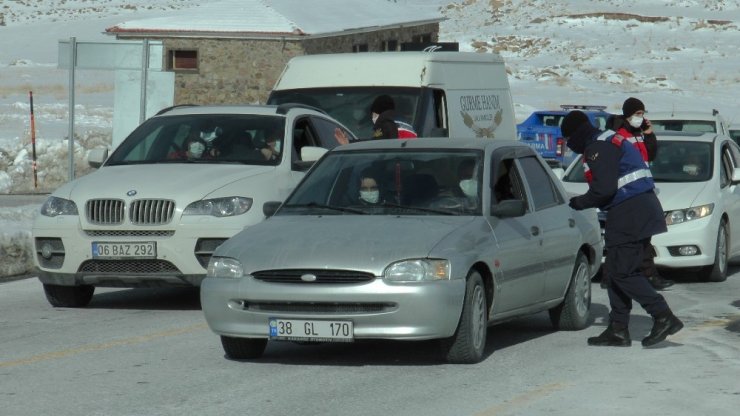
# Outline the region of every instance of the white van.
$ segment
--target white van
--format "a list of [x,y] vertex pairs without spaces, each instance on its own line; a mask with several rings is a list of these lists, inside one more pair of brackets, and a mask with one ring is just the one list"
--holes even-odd
[[268,99],[268,104],[279,104],[291,102],[305,103],[322,109],[349,128],[360,138],[371,138],[372,126],[369,108],[374,99],[381,94],[387,94],[394,98],[398,118],[412,125],[419,137],[473,137],[517,139],[512,98],[503,59],[498,54],[465,52],[377,52],[310,55],[295,57],[289,61]]

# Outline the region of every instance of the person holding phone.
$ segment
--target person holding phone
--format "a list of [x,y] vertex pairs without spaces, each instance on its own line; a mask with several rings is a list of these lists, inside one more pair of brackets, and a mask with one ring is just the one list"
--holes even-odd
[[[640,152],[646,164],[655,158],[658,150],[657,139],[650,122],[645,115],[647,111],[643,102],[636,98],[630,97],[622,104],[622,116],[615,115],[607,121],[607,128],[614,131],[618,135],[630,141]],[[642,271],[655,290],[663,290],[675,284],[672,280],[664,279],[658,272],[654,263],[652,246],[648,246],[644,252],[645,256],[642,263]],[[602,287],[606,288],[608,284],[608,276],[604,273],[602,277]],[[645,242],[650,245],[650,238]]]

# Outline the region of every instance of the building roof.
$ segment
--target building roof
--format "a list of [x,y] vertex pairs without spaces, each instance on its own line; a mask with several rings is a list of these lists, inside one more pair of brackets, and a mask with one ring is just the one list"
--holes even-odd
[[121,37],[164,36],[203,37],[268,38],[289,38],[322,37],[370,31],[386,28],[437,23],[445,19],[435,8],[406,4],[395,1],[368,0],[221,0],[173,13],[168,16],[123,22],[106,29],[107,33]]

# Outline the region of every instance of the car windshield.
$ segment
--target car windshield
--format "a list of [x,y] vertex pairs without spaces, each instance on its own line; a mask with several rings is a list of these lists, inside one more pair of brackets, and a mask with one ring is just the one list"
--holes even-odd
[[480,215],[482,156],[482,151],[434,150],[417,150],[401,149],[391,150],[375,150],[331,152],[324,157],[311,171],[282,206],[276,215]]
[[310,105],[321,109],[350,129],[359,138],[371,138],[373,123],[371,119],[370,108],[376,97],[382,94],[389,94],[394,100],[397,119],[415,126],[417,108],[421,98],[421,92],[419,88],[381,87],[333,87],[329,88],[319,88],[273,91],[270,96],[267,104],[279,104],[295,102]]
[[708,132],[713,133],[717,133],[715,121],[709,120],[651,120],[650,121],[653,127],[653,130],[657,132],[664,131],[694,132],[703,133]]
[[[657,158],[649,164],[655,182],[697,182],[708,181],[712,176],[713,157],[711,143],[677,140],[659,140]],[[563,176],[563,181],[581,183],[586,182],[584,174],[584,167],[580,157],[574,163],[573,167]]]
[[189,115],[154,117],[148,120],[132,132],[112,154],[105,165],[172,163],[236,163],[266,165],[274,165],[279,163],[279,159],[273,156],[282,147],[285,131],[285,118],[280,116],[246,114],[195,114]]
[[677,140],[673,141],[661,140],[658,144],[657,158],[651,162],[651,171],[655,182],[697,182],[708,181],[712,176],[713,157],[711,143]]

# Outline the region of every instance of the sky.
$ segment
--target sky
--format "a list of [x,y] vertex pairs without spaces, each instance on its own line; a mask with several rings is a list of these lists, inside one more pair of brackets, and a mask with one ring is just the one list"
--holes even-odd
[[[400,13],[413,13],[410,19],[437,12],[447,19],[440,24],[440,41],[459,42],[461,51],[498,52],[505,59],[518,123],[522,121],[534,110],[559,108],[561,104],[605,105],[610,112],[620,112],[622,101],[631,96],[642,99],[649,111],[719,111],[730,124],[740,127],[740,0],[361,0],[364,14],[371,4],[388,14],[396,2],[402,6]],[[147,24],[142,19],[163,18],[197,22],[201,25],[218,25],[218,13],[204,13],[199,4],[216,4],[193,0],[46,0],[13,2],[12,7],[4,8],[0,20],[0,194],[50,192],[68,179],[68,71],[57,68],[58,41],[74,37],[79,41],[114,41],[103,33],[106,28],[121,24]],[[79,174],[85,174],[86,154],[93,147],[110,145],[113,114],[113,73],[100,71],[80,71],[77,76],[75,102],[75,159]],[[19,255],[30,245],[30,228],[36,205],[24,207],[0,207],[0,262],[0,276],[30,266],[30,256]],[[33,183],[29,91],[33,91],[38,188]],[[314,30],[346,23],[346,14],[326,12],[321,19],[305,26]],[[274,0],[283,8],[306,0]]]

